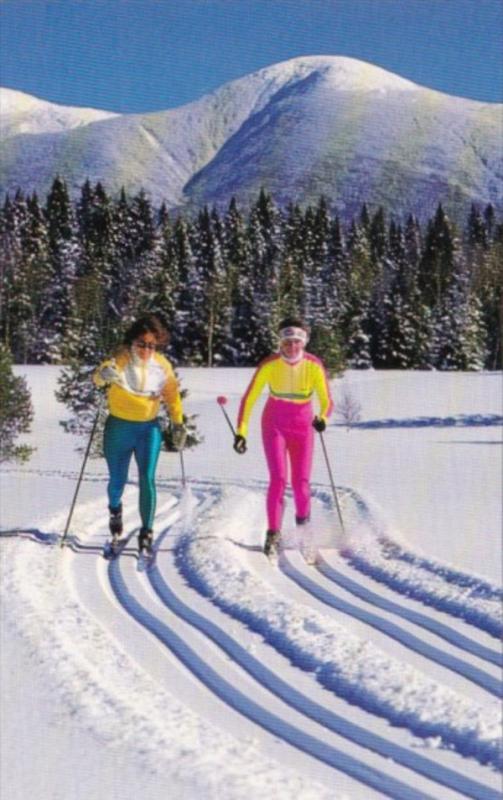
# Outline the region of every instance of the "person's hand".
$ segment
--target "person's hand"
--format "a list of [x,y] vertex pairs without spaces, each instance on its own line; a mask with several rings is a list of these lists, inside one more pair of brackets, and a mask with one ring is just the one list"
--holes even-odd
[[183,424],[173,424],[171,438],[174,449],[178,452],[184,449],[187,437],[187,433],[186,429]]
[[318,417],[314,417],[312,424],[316,431],[320,433],[322,433],[326,428],[326,423],[324,419]]
[[239,454],[244,454],[247,449],[246,438],[240,435],[235,435],[233,447],[235,451]]
[[116,366],[114,365],[107,365],[101,369],[100,373],[100,377],[107,383],[121,383],[121,376]]

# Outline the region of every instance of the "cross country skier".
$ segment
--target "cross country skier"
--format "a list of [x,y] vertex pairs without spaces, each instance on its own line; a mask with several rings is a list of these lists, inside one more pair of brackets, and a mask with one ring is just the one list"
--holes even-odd
[[[269,555],[278,550],[287,476],[287,454],[290,460],[291,477],[296,513],[296,521],[298,525],[306,524],[310,515],[310,483],[314,438],[313,428],[320,432],[324,430],[333,406],[326,374],[323,364],[317,357],[305,351],[308,338],[308,328],[302,320],[295,318],[287,318],[279,325],[279,352],[271,355],[260,363],[241,401],[234,444],[235,451],[240,454],[245,453],[248,424],[253,407],[264,387],[268,384],[270,393],[262,415],[262,439],[270,477],[266,503],[268,523],[264,552]],[[318,416],[313,416],[311,398],[314,392],[317,396],[320,408]]]
[[139,475],[139,508],[142,525],[138,541],[140,550],[152,551],[153,525],[156,503],[155,474],[162,441],[162,433],[157,417],[161,400],[166,404],[173,424],[173,442],[176,449],[183,449],[186,437],[181,399],[177,381],[170,362],[156,350],[167,344],[169,333],[156,315],[147,315],[134,322],[125,334],[122,346],[115,356],[103,362],[94,373],[94,382],[99,387],[107,386],[108,415],[104,430],[104,450],[109,472],[108,494],[110,517],[110,530],[115,541],[122,532],[122,494],[128,477],[129,465],[134,453]]

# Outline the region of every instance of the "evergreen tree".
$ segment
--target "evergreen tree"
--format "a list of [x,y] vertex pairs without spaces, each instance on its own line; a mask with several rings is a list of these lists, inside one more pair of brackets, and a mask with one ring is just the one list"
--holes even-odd
[[64,361],[67,344],[66,339],[68,333],[70,321],[75,319],[76,313],[74,291],[77,273],[77,266],[81,253],[74,212],[65,182],[56,177],[48,196],[45,210],[48,232],[49,262],[50,273],[48,281],[41,296],[41,310],[36,342],[36,360],[40,362],[59,363]]
[[331,378],[342,373],[346,365],[343,347],[342,347],[339,334],[337,330],[327,322],[319,321],[311,328],[308,348],[309,351],[321,358],[323,362],[328,374]]
[[33,410],[29,391],[24,378],[14,375],[12,368],[12,358],[8,348],[0,342],[0,463],[11,461],[24,461],[28,460],[33,450],[30,446],[16,444],[19,435],[30,431],[31,423],[33,419]]
[[441,305],[446,290],[450,283],[454,268],[454,263],[458,249],[458,245],[454,230],[440,203],[434,217],[428,224],[419,271],[419,287],[425,302],[431,308]]
[[152,254],[152,264],[143,285],[142,294],[145,311],[159,315],[166,320],[171,332],[176,325],[176,314],[178,305],[179,287],[179,267],[177,259],[174,230],[168,215],[162,215],[163,222],[159,227],[155,248]]
[[175,254],[176,272],[178,276],[179,288],[176,318],[176,325],[172,330],[171,348],[175,358],[180,362],[188,364],[193,362],[194,356],[199,359],[201,343],[192,325],[192,317],[195,294],[199,292],[200,282],[193,247],[195,236],[192,225],[182,218],[178,218],[175,223],[173,231],[173,239]]
[[0,295],[1,306],[2,340],[8,348],[14,352],[14,357],[18,356],[16,349],[22,352],[26,350],[26,345],[23,328],[31,316],[31,307],[29,293],[29,271],[27,262],[24,257],[23,244],[23,230],[26,226],[27,214],[27,208],[23,195],[18,191],[13,202],[7,196],[2,213],[0,227],[1,245],[2,249]]
[[370,243],[366,230],[368,224],[357,225],[353,222],[350,227],[348,242],[349,247],[348,260],[348,281],[345,307],[341,322],[342,329],[345,334],[346,359],[349,367],[356,368],[369,368],[372,364],[370,350],[369,319],[369,313],[372,288],[372,267]]
[[213,220],[206,207],[200,214],[196,228],[197,244],[195,250],[198,280],[194,290],[193,302],[194,314],[193,324],[199,329],[200,353],[197,354],[208,367],[223,360],[222,350],[229,336],[231,316],[230,301],[230,289],[227,273],[222,256],[220,222],[214,213]]
[[425,368],[429,367],[430,323],[430,311],[423,303],[417,283],[417,273],[409,259],[410,251],[407,246],[407,242],[400,226],[392,222],[390,226],[389,237],[387,273],[389,280],[384,297],[381,361],[373,362],[375,366],[398,369],[410,369]]
[[281,290],[280,276],[282,261],[282,239],[281,218],[269,195],[262,189],[257,203],[252,207],[249,218],[248,230],[250,262],[247,268],[250,275],[250,286],[253,299],[253,305],[251,322],[253,330],[253,337],[249,344],[251,361],[255,363],[264,357],[276,347],[276,330],[281,318]]
[[231,317],[230,322],[230,339],[227,350],[228,358],[228,363],[239,366],[253,363],[250,358],[250,351],[253,347],[255,336],[254,321],[254,302],[251,275],[247,268],[250,261],[249,243],[246,234],[245,222],[233,197],[224,220],[224,258],[228,266]]
[[473,289],[481,304],[481,311],[487,336],[486,342],[487,352],[485,367],[490,370],[501,369],[503,365],[502,347],[503,317],[503,224],[495,225],[491,238],[491,243],[487,251],[479,255],[478,264],[478,271],[473,280]]
[[302,315],[314,326],[327,325],[327,316],[331,313],[330,303],[329,280],[329,224],[328,213],[325,201],[322,197],[314,213],[309,206],[306,211],[304,226],[304,256],[301,269],[303,277],[303,296],[301,308]]
[[460,258],[441,306],[436,308],[434,319],[433,359],[435,367],[442,370],[479,370],[483,368],[485,360],[485,333],[479,300],[471,288],[468,268]]

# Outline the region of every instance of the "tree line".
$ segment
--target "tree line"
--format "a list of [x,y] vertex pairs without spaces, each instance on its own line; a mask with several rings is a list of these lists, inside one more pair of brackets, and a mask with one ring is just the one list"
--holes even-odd
[[312,328],[310,350],[325,359],[331,369],[368,368],[464,370],[498,369],[501,362],[501,298],[503,278],[503,225],[490,204],[482,210],[473,205],[462,230],[452,223],[439,203],[436,214],[422,226],[412,214],[403,220],[389,219],[381,207],[371,213],[365,204],[358,218],[343,222],[322,197],[316,205],[301,208],[295,202],[281,209],[264,189],[245,213],[233,198],[226,212],[205,208],[191,216],[153,207],[145,193],[111,197],[101,184],[84,183],[76,200],[71,200],[65,181],[57,177],[43,205],[36,194],[7,196],[0,213],[0,340],[18,364],[95,364],[119,343],[123,331],[135,317],[147,311],[161,314],[171,332],[169,355],[177,365],[234,366],[254,365],[275,347],[277,325],[282,316],[301,315]]

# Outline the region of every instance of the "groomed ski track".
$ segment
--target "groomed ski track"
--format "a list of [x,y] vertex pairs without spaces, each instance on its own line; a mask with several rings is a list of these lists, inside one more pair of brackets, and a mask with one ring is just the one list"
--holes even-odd
[[[299,800],[349,797],[448,800],[461,797],[494,800],[501,797],[495,698],[501,697],[501,652],[498,645],[498,593],[475,576],[456,575],[370,534],[367,550],[336,549],[327,534],[334,519],[323,487],[317,492],[315,521],[324,531],[315,566],[308,566],[290,539],[275,568],[261,553],[259,536],[263,499],[262,487],[207,481],[191,482],[185,492],[167,481],[160,494],[154,565],[140,572],[135,551],[136,492],[125,495],[125,521],[131,540],[117,558],[107,562],[101,555],[107,533],[102,518],[103,501],[89,503],[82,513],[81,527],[61,553],[51,546],[52,567],[63,582],[72,613],[78,613],[83,636],[74,638],[79,626],[71,619],[50,635],[64,656],[69,691],[72,668],[91,687],[86,702],[90,726],[99,732],[104,722],[111,743],[135,747],[135,732],[142,731],[141,756],[162,771],[162,764],[177,758],[176,715],[188,714],[198,746],[226,748],[235,760],[213,782],[214,793],[205,796],[242,799],[262,784],[273,797],[275,781]],[[338,667],[330,647],[346,628],[348,644],[362,660],[376,658],[374,675],[342,674],[352,658],[349,648]],[[20,591],[36,559],[26,555],[32,544],[16,541],[12,588]],[[211,756],[195,758],[195,743],[183,743],[191,761],[178,769],[192,769],[203,790],[208,787]],[[364,502],[347,491],[345,512],[361,525],[374,521]],[[50,591],[42,567],[25,599],[37,624],[36,598]],[[409,670],[418,688],[402,703],[395,664]],[[433,702],[423,713],[417,703],[430,686]],[[246,772],[259,762],[261,767],[248,786]],[[108,645],[111,653],[110,666],[98,660]],[[65,599],[51,599],[55,609],[64,614]],[[439,587],[446,577],[451,590],[445,599]],[[43,541],[45,534],[34,532],[22,538]],[[387,564],[379,563],[382,541],[386,547]],[[406,593],[407,580],[414,583],[414,591]],[[55,519],[47,530],[62,528]],[[114,730],[114,712],[122,731]]]

